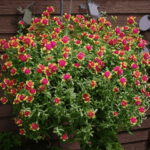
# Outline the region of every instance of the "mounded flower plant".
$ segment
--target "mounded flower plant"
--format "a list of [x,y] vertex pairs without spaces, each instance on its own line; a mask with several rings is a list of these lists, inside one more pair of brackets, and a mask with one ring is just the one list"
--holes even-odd
[[140,126],[146,117],[146,112],[149,107],[150,86],[147,82],[149,77],[146,71],[150,64],[150,57],[148,53],[141,53],[147,43],[139,33],[139,28],[136,27],[135,17],[131,16],[127,19],[127,26],[121,27],[117,27],[113,30],[111,24],[105,17],[101,17],[97,20],[93,19],[88,20],[82,15],[71,16],[70,14],[65,13],[63,17],[65,22],[60,21],[60,17],[51,17],[51,13],[55,11],[51,5],[43,13],[41,18],[35,18],[28,29],[28,33],[24,35],[22,31],[24,28],[24,22],[19,21],[19,35],[10,38],[8,42],[4,39],[0,39],[0,44],[5,53],[0,58],[5,61],[2,67],[3,72],[0,76],[2,80],[0,85],[4,91],[4,96],[0,100],[4,105],[9,102],[13,104],[14,121],[20,128],[20,134],[26,137],[37,141],[46,137],[50,138],[48,132],[51,128],[59,136],[61,141],[78,141],[84,150],[99,150],[102,148],[111,149],[119,149],[118,145],[117,134],[119,129],[126,130],[131,134],[131,129],[136,125]]

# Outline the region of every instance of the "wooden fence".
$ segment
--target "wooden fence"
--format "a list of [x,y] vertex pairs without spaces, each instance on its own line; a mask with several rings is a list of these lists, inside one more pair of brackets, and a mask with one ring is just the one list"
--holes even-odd
[[[111,21],[111,15],[116,16],[118,17],[117,22],[113,24],[113,27],[118,26],[125,26],[127,21],[127,17],[132,16],[136,16],[136,20],[138,24],[140,22],[139,21],[142,16],[150,13],[150,1],[148,0],[139,0],[141,1],[135,0],[95,0],[95,3],[100,4],[99,12],[100,11],[106,11],[108,15],[108,21]],[[30,0],[0,0],[0,39],[3,38],[9,40],[10,37],[16,35],[17,30],[16,25],[12,25],[12,18],[13,18],[17,19],[19,16],[23,16],[17,10],[18,5],[23,6],[21,7],[26,8],[28,4],[32,3],[34,1]],[[147,118],[143,123],[141,127],[142,128],[136,127],[134,127],[133,130],[134,136],[130,135],[126,132],[119,131],[118,136],[118,138],[125,150],[147,150],[148,148],[149,141],[150,121],[150,110],[148,110],[147,113]],[[13,115],[12,112],[12,106],[9,104],[5,104],[7,105],[0,104],[0,132],[5,131],[10,131],[19,132],[18,126],[16,125],[12,119],[11,119]],[[60,15],[60,0],[34,0],[36,4],[33,10],[33,14],[35,14],[35,16],[40,15],[45,10],[47,6],[54,6],[55,10],[54,16],[55,15]],[[85,2],[85,0],[72,0],[72,5],[71,14],[75,15],[78,14],[84,14],[87,12],[81,9],[80,10],[79,5]],[[73,150],[76,150],[80,148],[79,144],[77,143],[68,143],[64,144],[60,144],[62,150],[66,150],[70,148]],[[70,11],[70,0],[64,0],[63,7],[63,12],[69,13]],[[147,32],[141,32],[141,33],[144,37],[145,40],[150,41],[150,31],[145,31]],[[3,92],[1,89],[0,93],[0,97],[3,96]],[[4,53],[3,52],[1,48],[0,51],[0,55]]]

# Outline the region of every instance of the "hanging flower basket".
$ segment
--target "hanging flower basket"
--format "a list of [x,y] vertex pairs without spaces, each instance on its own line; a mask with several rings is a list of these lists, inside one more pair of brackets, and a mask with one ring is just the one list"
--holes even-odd
[[[146,70],[149,66],[150,62],[148,53],[141,53],[147,42],[142,39],[142,35],[139,34],[139,30],[136,26],[135,17],[132,16],[127,19],[127,26],[121,27],[117,27],[113,30],[111,24],[106,17],[100,17],[97,22],[95,19],[86,20],[84,16],[80,15],[72,16],[66,12],[63,17],[65,22],[60,22],[60,17],[51,17],[51,13],[55,11],[51,5],[43,13],[41,18],[35,18],[28,29],[28,33],[23,35],[24,24],[21,20],[19,23],[19,34],[11,38],[7,43],[5,39],[1,39],[0,43],[5,53],[1,57],[5,62],[2,68],[3,74],[0,74],[2,81],[0,85],[4,91],[5,96],[1,98],[1,102],[5,104],[9,102],[13,105],[14,121],[20,128],[20,134],[26,137],[37,141],[46,137],[51,138],[47,132],[51,129],[60,137],[61,142],[78,141],[83,150],[118,149],[122,149],[117,138],[118,129],[126,130],[131,134],[131,129],[136,125],[140,126],[146,117],[145,113],[149,107],[149,95],[150,85],[147,83],[148,77]],[[65,121],[69,124],[62,125]],[[114,22],[117,18],[113,17]]]

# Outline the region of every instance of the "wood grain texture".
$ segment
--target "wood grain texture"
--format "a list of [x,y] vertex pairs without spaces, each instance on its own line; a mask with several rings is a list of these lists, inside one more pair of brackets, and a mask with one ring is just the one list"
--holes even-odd
[[80,149],[80,146],[78,142],[74,142],[70,143],[66,142],[64,143],[60,143],[60,149],[63,150],[68,150],[70,147],[71,150],[75,150]]
[[[149,10],[150,4],[149,0],[139,0],[141,1],[133,0],[125,0],[127,1],[121,0],[104,0],[106,1],[95,0],[95,3],[100,5],[99,11],[105,11],[109,14],[116,13],[123,14],[123,13],[127,14],[132,13],[149,13]],[[20,13],[16,10],[19,4],[21,6],[25,9],[28,5],[29,4],[33,2],[33,0],[14,0],[16,1],[8,0],[1,0],[0,3],[0,15],[9,15],[18,14]],[[33,14],[40,14],[45,10],[47,6],[53,6],[55,9],[55,14],[60,14],[60,0],[54,0],[56,1],[50,0],[42,0],[42,3],[41,0],[34,0],[36,4],[33,9]],[[79,5],[85,2],[84,0],[73,0],[72,3],[72,13],[75,14],[81,13],[79,7]],[[69,13],[70,11],[70,0],[64,0],[63,5],[63,12],[65,12]],[[85,10],[84,13],[86,12]]]
[[0,132],[9,131],[18,130],[19,128],[15,123],[13,119],[12,121],[12,117],[3,117],[5,118],[0,118]]
[[3,105],[5,104],[0,104],[0,118],[3,117],[7,117],[11,116],[12,118],[13,114],[13,108],[11,104],[7,104]]
[[124,149],[125,150],[148,150],[148,142],[146,141],[140,141],[142,142],[137,142],[125,144],[122,144],[122,145]]
[[134,142],[138,141],[142,141],[146,140],[144,141],[148,140],[148,133],[149,129],[142,129],[144,130],[139,130],[133,131],[134,136],[133,134],[133,136],[129,134],[126,132],[122,132],[117,135],[118,139],[122,145],[122,143],[125,143]]

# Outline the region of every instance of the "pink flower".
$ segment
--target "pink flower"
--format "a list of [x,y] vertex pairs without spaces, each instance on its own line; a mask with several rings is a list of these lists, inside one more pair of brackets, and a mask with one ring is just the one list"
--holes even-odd
[[117,73],[119,76],[123,74],[123,69],[120,69]]
[[140,85],[140,84],[139,80],[136,80],[135,83],[136,86]]
[[138,67],[138,65],[133,63],[131,65],[132,69],[137,69]]
[[58,44],[54,41],[51,41],[50,44],[52,48],[55,48],[57,45]]
[[69,138],[68,137],[66,133],[60,138],[64,141],[65,141]]
[[81,61],[84,59],[85,54],[81,52],[80,51],[77,55],[77,59]]
[[93,50],[92,49],[92,46],[90,45],[86,45],[85,48],[89,51]]
[[46,18],[42,20],[42,24],[44,25],[48,25],[48,18],[47,20]]
[[127,101],[123,100],[121,103],[121,104],[123,107],[124,108],[128,105]]
[[123,76],[120,80],[120,84],[126,86],[126,78],[124,77]]
[[74,63],[73,66],[77,68],[80,68],[81,67],[80,63]]
[[133,16],[129,16],[131,17],[127,18],[127,24],[130,24],[131,25],[135,23],[135,17]]
[[135,100],[135,105],[138,106],[142,103],[140,102],[142,101],[138,100],[136,102]]
[[63,36],[63,38],[61,40],[63,44],[68,44],[69,42],[69,37],[67,36]]
[[149,59],[149,54],[147,52],[143,52],[142,54],[144,59],[147,60]]
[[108,71],[107,71],[103,74],[106,79],[111,79],[111,77],[112,77],[110,72]]
[[136,34],[139,33],[139,29],[137,28],[133,28],[132,31],[132,33]]
[[63,81],[70,80],[71,78],[70,74],[64,74],[63,77]]
[[114,66],[114,72],[116,72],[116,73],[121,69],[120,66],[116,66],[115,68]]
[[148,76],[147,75],[143,75],[142,78],[142,79],[145,83],[148,79]]
[[136,124],[137,121],[136,116],[135,118],[134,116],[130,118],[130,122],[133,124]]
[[123,45],[126,45],[127,44],[127,40],[125,39],[123,39],[122,42]]
[[56,97],[55,96],[54,102],[56,105],[60,104],[60,98]]
[[40,82],[44,85],[48,85],[49,83],[49,82],[47,78],[43,78]]
[[10,69],[11,75],[15,75],[16,73],[16,68],[12,68],[11,71]]
[[67,64],[66,60],[62,59],[59,59],[58,62],[59,62],[59,66],[62,68],[64,68]]
[[139,113],[144,114],[145,110],[146,109],[142,106],[140,107],[139,108]]
[[50,51],[52,48],[51,44],[46,44],[46,50]]
[[24,73],[28,75],[29,74],[31,74],[31,70],[27,68],[25,68],[24,71]]
[[36,94],[36,90],[32,88],[31,88],[29,92],[32,96],[33,95]]

